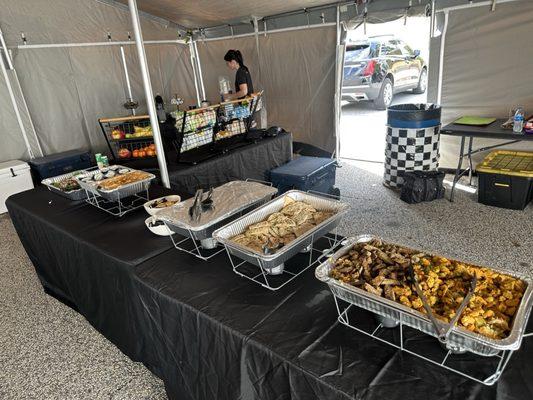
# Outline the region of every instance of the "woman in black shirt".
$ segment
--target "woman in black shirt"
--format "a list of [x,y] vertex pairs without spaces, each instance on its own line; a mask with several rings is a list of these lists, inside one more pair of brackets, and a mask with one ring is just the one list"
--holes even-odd
[[236,70],[235,83],[235,93],[224,95],[225,100],[240,99],[252,94],[254,90],[250,73],[248,68],[244,64],[242,55],[239,50],[229,50],[224,57],[227,65],[231,70]]

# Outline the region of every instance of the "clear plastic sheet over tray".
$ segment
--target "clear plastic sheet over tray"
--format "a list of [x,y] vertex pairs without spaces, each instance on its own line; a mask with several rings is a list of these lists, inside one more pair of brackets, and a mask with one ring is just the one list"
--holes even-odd
[[277,193],[277,189],[258,182],[250,181],[232,181],[213,189],[213,205],[212,209],[202,212],[198,220],[193,220],[189,214],[189,210],[194,202],[194,197],[174,205],[157,213],[157,218],[167,224],[174,232],[188,236],[191,231],[197,240],[201,240],[210,238],[213,231],[227,222],[229,218],[253,205],[266,201]]
[[[399,321],[401,317],[404,324],[430,335],[437,337],[434,327],[428,317],[413,309],[380,296],[375,295],[364,290],[329,277],[330,270],[334,267],[336,260],[345,254],[357,243],[369,241],[377,237],[370,235],[362,235],[355,238],[347,239],[345,245],[334,254],[325,262],[316,268],[315,275],[318,279],[328,284],[330,289],[335,296],[347,302],[368,310],[385,317]],[[525,281],[527,285],[524,295],[515,316],[510,334],[504,339],[491,339],[482,335],[469,331],[459,326],[454,327],[447,340],[447,346],[456,350],[465,350],[483,356],[492,356],[503,350],[516,350],[520,347],[531,309],[533,297],[533,281],[528,277],[514,272],[491,268],[495,271],[506,274]]]

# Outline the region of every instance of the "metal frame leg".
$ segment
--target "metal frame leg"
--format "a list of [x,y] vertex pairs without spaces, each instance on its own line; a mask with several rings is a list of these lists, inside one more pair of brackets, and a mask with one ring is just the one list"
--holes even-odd
[[468,153],[467,154],[469,166],[469,183],[470,187],[472,185],[473,171],[472,151],[474,137],[469,137]]
[[450,202],[454,202],[454,193],[457,182],[458,182],[462,175],[461,170],[464,156],[465,136],[462,136],[461,139],[460,151],[458,164],[452,184],[452,186],[450,196]]

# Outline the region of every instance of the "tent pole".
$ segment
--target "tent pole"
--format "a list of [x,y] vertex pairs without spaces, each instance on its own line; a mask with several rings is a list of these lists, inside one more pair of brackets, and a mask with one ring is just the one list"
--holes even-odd
[[202,98],[202,100],[206,100],[206,94],[205,89],[202,72],[201,63],[198,50],[197,43],[195,40],[193,43],[195,54],[196,61],[198,72],[199,81]]
[[337,160],[340,156],[340,138],[341,96],[340,94],[342,82],[341,67],[340,63],[341,47],[341,37],[340,14],[340,6],[337,5],[336,10],[336,46],[335,69],[335,81],[334,104],[334,114],[335,122],[334,120],[335,142],[335,152],[334,156]]
[[163,184],[166,188],[170,188],[170,184],[163,145],[157,116],[152,88],[142,34],[136,0],[128,0],[129,7],[131,14],[132,23],[133,27],[136,46],[138,54],[146,99],[148,112],[149,114],[157,153],[157,157],[160,170],[161,180]]
[[[133,99],[131,87],[126,59],[125,56],[124,47],[120,45],[120,50],[122,63],[125,76],[128,95],[128,101],[134,100]],[[135,116],[136,112],[134,108],[132,108],[131,111],[133,116]]]
[[196,58],[195,56],[193,43],[192,40],[189,44],[190,59],[193,71],[195,88],[197,101],[197,106],[199,107],[201,106],[200,91],[199,92],[198,78],[197,71]]
[[25,108],[25,111],[33,133],[37,147],[41,156],[44,156],[44,154],[39,141],[29,110],[24,94],[21,87],[17,72],[15,68],[10,54],[4,38],[2,30],[0,28],[0,43],[4,51],[5,57],[8,64],[8,69],[12,71],[17,85],[17,88],[21,96],[22,101]]
[[437,96],[437,104],[441,105],[442,95],[443,76],[444,60],[445,42],[448,24],[449,15],[449,11],[444,11],[444,23],[443,30],[441,34],[439,60],[439,73],[438,77]]
[[[32,160],[35,156],[32,150],[28,139],[26,130],[23,123],[20,113],[13,90],[5,65],[0,52],[0,68],[5,80],[8,91],[15,113],[17,121],[21,131],[29,156]],[[6,60],[9,56],[6,53]]]

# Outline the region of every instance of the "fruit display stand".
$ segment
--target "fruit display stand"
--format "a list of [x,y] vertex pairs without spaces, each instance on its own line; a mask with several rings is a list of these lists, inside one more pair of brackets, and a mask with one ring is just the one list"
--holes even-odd
[[132,160],[151,158],[156,157],[156,152],[150,120],[148,115],[134,116],[112,118],[102,118],[98,120],[103,134],[105,138],[114,161],[125,162]]
[[245,144],[244,140],[250,128],[254,114],[260,102],[262,92],[242,99],[234,100],[210,106],[186,111],[177,111],[171,114],[176,120],[176,127],[179,132],[174,144],[180,163],[195,164],[224,153],[231,147],[235,147],[236,141],[227,139],[234,138]]

